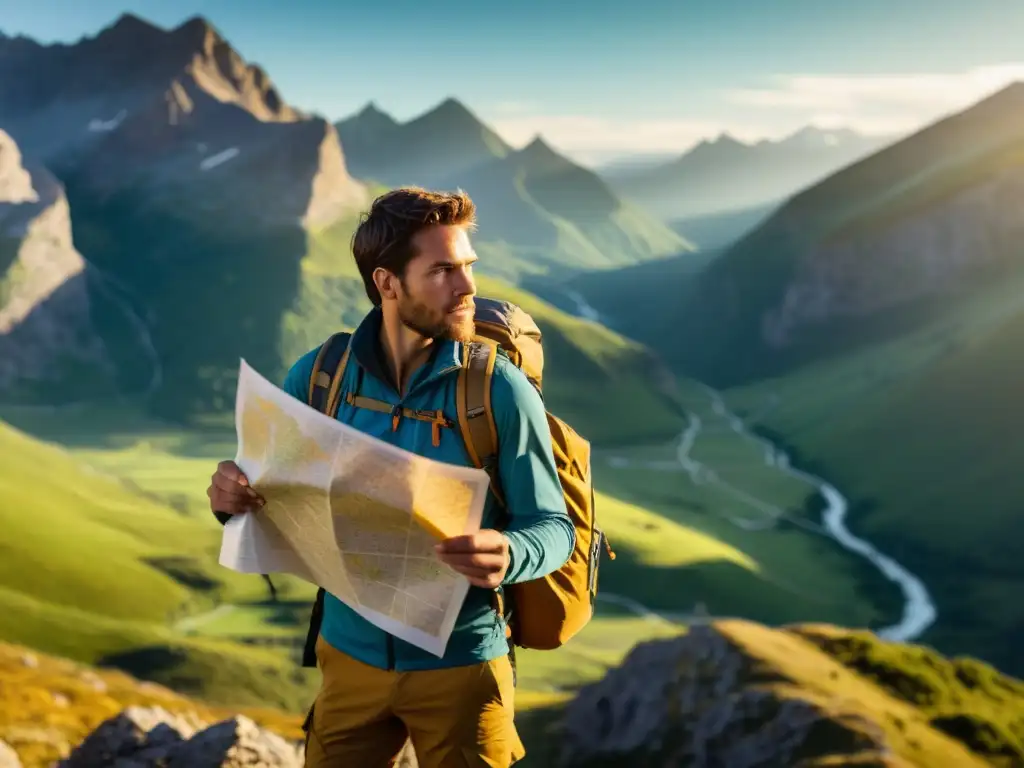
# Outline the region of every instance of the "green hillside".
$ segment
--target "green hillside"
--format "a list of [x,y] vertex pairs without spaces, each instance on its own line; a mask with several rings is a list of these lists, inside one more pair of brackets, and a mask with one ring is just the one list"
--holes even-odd
[[718,249],[703,249],[623,267],[601,270],[584,271],[562,280],[546,275],[525,277],[522,282],[523,287],[570,312],[579,312],[577,300],[581,299],[598,313],[600,321],[628,338],[633,339],[669,358],[673,350],[662,318],[673,316],[679,306],[690,299],[689,292],[694,287],[701,272],[722,252]]
[[[691,300],[659,320],[662,328],[682,328],[684,333],[672,359],[691,373],[723,385],[790,370],[804,363],[881,341],[943,318],[979,292],[988,290],[1023,268],[1012,197],[993,188],[1020,172],[1024,156],[1024,83],[1007,88],[855,164],[791,199],[761,226],[730,248],[701,275]],[[812,309],[815,296],[828,291],[846,306],[869,305],[885,285],[895,298],[869,311]],[[797,320],[778,334],[785,340],[769,342],[769,320],[779,316],[785,295],[807,294],[805,316],[794,295],[787,310]],[[840,273],[843,277],[823,285],[815,282]],[[945,282],[934,274],[939,268],[948,272]],[[924,287],[917,293],[908,289],[916,284]],[[942,207],[958,206],[956,213]]]
[[1024,345],[1024,279],[1006,285],[1001,296],[989,294],[946,322],[837,360],[818,363],[793,374],[730,391],[730,405],[751,414],[761,428],[783,438],[803,461],[824,473],[851,497],[858,510],[853,527],[924,579],[938,603],[939,621],[924,638],[944,652],[976,654],[1015,675],[1024,671],[1016,645],[1024,636],[1024,611],[1016,597],[1024,587],[1024,572],[1014,543],[1024,534],[1018,510],[1024,487],[1019,469],[1024,460],[1019,436],[1024,425],[1017,402],[1024,387],[1024,374],[1013,353]]

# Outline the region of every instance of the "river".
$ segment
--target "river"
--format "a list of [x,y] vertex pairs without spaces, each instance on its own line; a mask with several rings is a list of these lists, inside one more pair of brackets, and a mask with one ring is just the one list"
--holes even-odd
[[[821,532],[852,553],[866,560],[887,579],[897,585],[903,596],[903,609],[899,622],[874,630],[880,638],[898,642],[911,642],[919,638],[937,619],[937,609],[924,583],[910,571],[866,541],[852,534],[845,524],[849,509],[849,502],[834,486],[824,479],[793,467],[787,454],[772,442],[750,432],[742,419],[729,410],[721,393],[701,383],[711,401],[713,410],[727,421],[734,432],[746,439],[761,445],[765,452],[766,464],[813,486],[825,502],[821,520]],[[720,480],[712,469],[692,459],[689,452],[700,434],[701,420],[697,415],[687,411],[687,425],[680,435],[677,461],[695,482],[708,481],[716,482],[747,503],[766,510],[773,510],[774,506]],[[577,291],[567,291],[566,296],[576,305],[576,315],[600,323],[600,314]],[[749,521],[732,521],[747,530],[756,529]]]

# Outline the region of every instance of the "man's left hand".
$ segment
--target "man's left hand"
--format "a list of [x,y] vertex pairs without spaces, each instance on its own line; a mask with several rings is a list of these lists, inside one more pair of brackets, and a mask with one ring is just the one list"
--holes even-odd
[[509,566],[510,560],[508,540],[501,532],[491,529],[483,529],[475,533],[449,538],[434,547],[441,560],[456,571],[466,576],[470,583],[481,588],[494,589],[501,584]]

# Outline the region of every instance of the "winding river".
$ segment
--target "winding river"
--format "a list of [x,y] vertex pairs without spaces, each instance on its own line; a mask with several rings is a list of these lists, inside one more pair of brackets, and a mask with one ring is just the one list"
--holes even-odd
[[[824,479],[793,467],[788,456],[773,443],[750,432],[742,419],[729,410],[720,392],[702,384],[715,413],[725,419],[732,430],[745,439],[759,444],[763,449],[766,464],[775,468],[814,487],[825,502],[820,531],[845,549],[869,562],[887,579],[897,585],[903,596],[903,609],[899,622],[874,630],[878,636],[891,641],[910,642],[920,637],[937,619],[936,607],[924,583],[907,569],[866,541],[853,535],[845,525],[850,503],[838,490]],[[680,435],[677,456],[678,465],[696,482],[714,482],[747,504],[781,517],[785,514],[773,505],[721,480],[712,469],[694,460],[689,454],[702,429],[702,421],[695,413],[687,412],[687,425]],[[567,291],[566,296],[575,304],[577,316],[597,322],[601,319],[599,314],[577,291]],[[747,530],[764,529],[766,525],[745,520],[731,521]]]

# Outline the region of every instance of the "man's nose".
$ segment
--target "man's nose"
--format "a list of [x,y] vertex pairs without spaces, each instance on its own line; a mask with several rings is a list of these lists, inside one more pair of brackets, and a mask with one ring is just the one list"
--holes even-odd
[[476,290],[475,281],[472,274],[467,270],[459,270],[455,288],[457,296],[476,295]]

